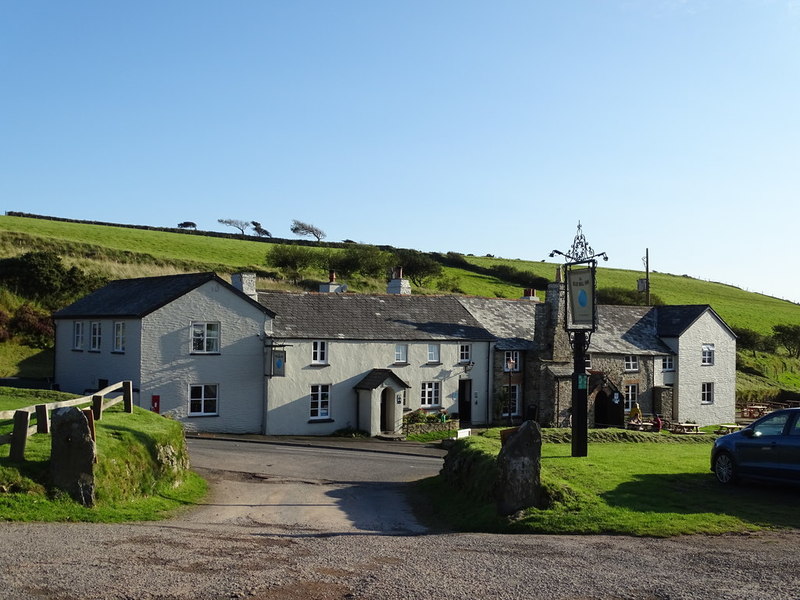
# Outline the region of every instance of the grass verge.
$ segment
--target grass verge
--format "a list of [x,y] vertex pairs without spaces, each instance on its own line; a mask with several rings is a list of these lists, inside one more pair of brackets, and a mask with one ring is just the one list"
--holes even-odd
[[496,475],[494,463],[501,446],[495,429],[488,435],[458,441],[453,450],[469,456],[470,471],[469,484],[456,490],[439,476],[420,483],[440,517],[458,530],[517,533],[610,534],[663,537],[687,534],[716,534],[751,531],[766,528],[792,528],[800,526],[796,508],[799,491],[795,488],[760,484],[725,487],[718,484],[709,470],[710,441],[714,436],[692,437],[651,435],[652,444],[637,434],[635,442],[590,442],[588,458],[572,458],[569,443],[544,442],[542,448],[541,482],[552,500],[547,508],[525,510],[510,519],[496,515],[492,492]]
[[[133,414],[126,414],[118,405],[104,412],[102,420],[96,422],[97,451],[98,461],[95,470],[96,505],[90,508],[78,504],[62,493],[48,489],[50,446],[50,435],[36,434],[29,438],[26,450],[26,460],[17,463],[8,459],[9,445],[0,446],[0,521],[71,521],[116,522],[154,520],[168,517],[184,507],[192,506],[205,496],[207,490],[205,481],[188,469],[188,455],[181,424],[135,407]],[[31,391],[3,388],[0,397],[0,411],[56,400],[49,395],[59,393]]]

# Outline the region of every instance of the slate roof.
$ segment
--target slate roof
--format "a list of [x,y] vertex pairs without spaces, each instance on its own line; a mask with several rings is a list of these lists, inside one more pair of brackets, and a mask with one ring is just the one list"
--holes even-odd
[[408,389],[410,386],[396,375],[391,369],[373,369],[358,383],[353,387],[356,389],[361,389],[370,390],[375,389],[383,384],[387,379],[391,379],[401,386]]
[[590,341],[589,352],[616,354],[655,355],[674,354],[659,337],[658,330],[657,308],[637,306],[627,306],[597,305],[597,329],[592,335]]
[[709,305],[672,305],[658,307],[658,329],[661,336],[666,337],[678,337],[702,315],[705,311],[710,310],[724,326],[724,322],[714,312]]
[[266,311],[266,309],[220,278],[213,272],[116,280],[53,314],[54,319],[98,318],[140,318],[160,308],[209,281],[216,281],[247,301]]
[[273,335],[277,337],[307,339],[318,338],[360,340],[451,340],[492,341],[493,335],[476,320],[456,298],[451,296],[426,296],[303,293],[259,292],[259,302],[276,315],[273,324]]
[[513,300],[471,297],[458,297],[459,301],[492,335],[498,339],[497,348],[501,350],[529,350],[535,348],[534,337],[537,303],[529,300]]

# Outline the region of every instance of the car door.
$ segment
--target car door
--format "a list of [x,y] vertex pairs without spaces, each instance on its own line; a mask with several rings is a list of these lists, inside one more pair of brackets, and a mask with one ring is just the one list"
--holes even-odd
[[773,478],[784,478],[782,464],[785,458],[781,456],[781,442],[784,437],[784,433],[791,414],[785,411],[778,411],[767,416],[754,423],[750,428],[752,432],[741,436],[736,445],[737,463],[741,474],[755,476]]
[[800,481],[800,413],[794,411],[784,435],[779,442],[780,446],[778,450],[778,454],[781,466],[782,477],[789,480],[795,480]]

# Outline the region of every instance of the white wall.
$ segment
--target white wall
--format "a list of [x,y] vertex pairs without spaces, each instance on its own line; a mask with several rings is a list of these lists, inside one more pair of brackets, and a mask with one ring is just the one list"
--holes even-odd
[[[488,341],[472,343],[472,359],[476,364],[469,374],[465,374],[463,365],[459,365],[459,342],[440,341],[440,365],[427,365],[428,341],[408,342],[408,365],[395,364],[395,342],[328,340],[328,366],[315,366],[311,364],[312,340],[296,340],[286,340],[286,377],[272,377],[268,383],[268,397],[267,434],[325,435],[342,428],[352,427],[367,430],[372,425],[360,422],[363,418],[357,414],[357,395],[354,387],[374,368],[390,369],[411,388],[406,391],[406,407],[413,410],[420,407],[421,382],[436,381],[441,382],[441,406],[451,412],[458,412],[458,379],[467,377],[473,379],[473,417],[476,422],[486,414],[486,406]],[[331,386],[331,423],[309,420],[310,389],[313,384],[327,384]],[[372,402],[380,402],[380,389],[371,394]],[[373,416],[379,410],[379,406],[373,406]]]
[[[99,379],[105,379],[111,384],[126,380],[131,380],[135,389],[139,384],[139,364],[141,353],[141,343],[140,322],[135,319],[57,319],[55,323],[55,348],[54,381],[62,391],[83,395],[86,391],[99,389]],[[115,322],[125,322],[125,353],[113,352]],[[99,352],[89,350],[92,321],[100,322],[102,335]],[[81,349],[73,349],[73,338],[74,324],[77,320],[84,323],[84,341]]]
[[[150,407],[152,395],[160,395],[161,414],[167,414],[182,421],[188,430],[236,433],[258,433],[262,431],[264,399],[264,335],[266,315],[257,308],[218,283],[211,281],[145,317],[142,324],[143,351],[139,403],[146,408]],[[219,321],[221,325],[221,352],[217,355],[192,354],[192,321]],[[190,384],[217,384],[219,388],[218,416],[188,416]]]
[[[691,421],[704,425],[733,422],[735,418],[736,350],[735,336],[708,310],[680,337],[677,343],[678,354],[676,367],[675,404],[678,412],[675,419],[685,422]],[[709,405],[701,405],[701,385],[704,381],[714,383],[714,403]],[[703,344],[714,344],[715,348],[714,365],[706,366],[701,364],[702,350]]]

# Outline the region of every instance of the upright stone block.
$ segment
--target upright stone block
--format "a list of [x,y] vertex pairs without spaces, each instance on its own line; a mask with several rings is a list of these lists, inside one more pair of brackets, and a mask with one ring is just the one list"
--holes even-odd
[[517,430],[509,436],[503,445],[497,459],[499,473],[497,491],[497,509],[500,514],[508,515],[525,508],[539,505],[541,501],[540,472],[541,456],[541,433],[538,423],[526,420]]
[[75,500],[86,506],[92,506],[95,501],[93,467],[95,459],[95,446],[88,421],[82,411],[75,407],[54,409],[51,418],[51,480],[54,486],[65,491]]

